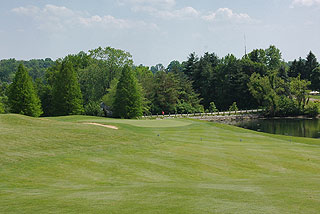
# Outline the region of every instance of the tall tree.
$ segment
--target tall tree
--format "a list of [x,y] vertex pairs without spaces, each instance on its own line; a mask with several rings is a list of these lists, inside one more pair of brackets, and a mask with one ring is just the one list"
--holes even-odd
[[311,77],[311,86],[310,86],[312,90],[318,90],[319,92],[320,88],[320,67],[318,67],[313,70],[310,79]]
[[273,45],[272,45],[267,49],[265,51],[266,55],[266,59],[267,65],[269,70],[275,70],[280,68],[281,66],[281,58],[282,58],[280,50]]
[[289,69],[288,75],[290,76],[288,77],[299,77],[297,76],[301,75],[301,77],[306,77],[305,72],[305,60],[300,57],[299,58],[298,62],[297,60],[295,60],[293,61]]
[[155,85],[154,76],[151,70],[149,70],[149,67],[146,67],[142,65],[135,67],[134,72],[140,85],[142,86],[143,104],[143,113],[145,114],[149,114],[153,111],[154,107],[154,103],[153,102],[155,93],[154,89],[153,91]]
[[200,94],[201,99],[202,97],[203,99],[201,103],[207,108],[209,107],[210,103],[213,99],[214,95],[216,95],[214,89],[215,89],[214,85],[216,78],[217,80],[215,70],[218,65],[220,61],[216,54],[214,53],[205,53],[203,57],[202,56],[196,65],[196,67],[192,73],[193,86],[195,91],[199,94]]
[[298,103],[299,108],[303,110],[307,102],[307,94],[308,86],[311,84],[310,81],[304,80],[299,78],[301,77],[299,76],[296,78],[292,78],[291,82],[290,83],[290,88],[293,95],[295,96]]
[[89,51],[89,56],[94,59],[98,61],[98,66],[100,71],[99,74],[103,78],[99,78],[102,80],[99,80],[98,84],[100,84],[103,89],[104,89],[100,98],[105,94],[106,90],[110,87],[111,81],[115,78],[119,78],[121,74],[122,69],[125,65],[132,66],[133,64],[132,55],[128,52],[126,52],[122,50],[109,47],[103,48],[99,47],[99,48],[92,50]]
[[79,114],[83,113],[83,105],[82,96],[76,74],[73,67],[72,63],[65,59],[62,62],[59,70],[56,75],[56,77],[54,81],[52,94],[53,96],[53,101],[54,115],[60,115],[58,116],[66,115],[70,115]]
[[306,59],[307,59],[306,63],[305,64],[305,78],[302,79],[304,79],[311,80],[311,76],[314,69],[317,68],[318,64],[317,60],[314,54],[310,51]]
[[248,54],[250,60],[254,62],[264,64],[266,65],[267,63],[267,59],[265,50],[261,49],[256,49],[254,50]]
[[252,94],[257,100],[260,105],[263,105],[271,116],[274,116],[277,110],[277,105],[279,100],[279,96],[276,92],[275,83],[276,76],[260,76],[260,74],[255,73],[250,77],[250,81],[248,84],[249,89]]
[[178,103],[176,107],[177,112],[180,113],[188,113],[203,112],[204,110],[203,106],[201,104],[200,106],[201,99],[199,98],[199,94],[195,93],[195,92],[192,86],[192,82],[183,74],[183,75],[176,74],[174,78],[178,79]]
[[170,112],[173,113],[176,111],[176,107],[178,100],[178,81],[173,73],[167,73],[163,71],[156,73],[155,77],[154,96],[154,110],[152,110],[156,113],[161,113],[161,111],[168,113]]
[[37,117],[41,115],[42,113],[40,100],[35,91],[34,88],[32,80],[24,66],[20,64],[17,72],[12,83],[9,88],[8,97],[9,106],[12,113],[24,114],[25,115]]
[[189,77],[189,79],[193,81],[193,74],[195,71],[197,64],[199,60],[195,53],[191,53],[188,58],[188,59],[184,64],[183,72]]
[[122,71],[117,87],[114,102],[114,116],[121,118],[127,118],[125,119],[136,118],[142,116],[142,102],[141,87],[135,77],[133,73],[131,68],[127,65],[126,64],[122,70]]
[[17,71],[18,66],[18,62],[14,59],[5,59],[0,61],[0,81],[3,82],[12,82],[12,81],[14,77],[14,72]]
[[173,61],[171,61],[167,67],[167,72],[170,72],[178,74],[182,72],[183,68],[179,61],[175,60]]
[[165,66],[164,68],[163,64],[159,63],[161,64],[158,64],[154,66],[153,65],[150,69],[152,72],[154,74],[161,71],[165,71]]

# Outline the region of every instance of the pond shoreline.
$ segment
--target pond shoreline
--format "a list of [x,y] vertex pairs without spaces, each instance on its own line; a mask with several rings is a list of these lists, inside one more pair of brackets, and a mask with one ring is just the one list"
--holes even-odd
[[313,118],[302,116],[297,117],[283,117],[267,118],[263,117],[261,118],[241,120],[225,121],[221,122],[223,123],[240,127],[251,130],[273,134],[277,134],[289,136],[306,137],[316,138],[320,138],[320,118]]
[[238,122],[238,121],[247,120],[262,119],[263,117],[262,115],[256,114],[243,114],[239,115],[222,115],[208,116],[196,117],[192,117],[193,119],[197,119],[212,122],[217,122],[221,123],[230,124]]
[[236,125],[238,123],[242,121],[258,120],[273,120],[296,119],[311,120],[318,119],[320,118],[319,116],[315,117],[310,117],[303,115],[298,116],[282,117],[266,117],[261,114],[243,114],[241,115],[222,115],[208,116],[198,117],[194,117],[192,118],[197,119],[211,122],[215,122],[232,125]]
[[249,119],[253,118],[253,119],[257,118],[262,119],[319,119],[320,117],[320,115],[316,117],[309,117],[305,115],[294,116],[280,117],[266,117],[260,114],[240,114],[238,115],[224,115],[206,116],[197,117],[199,116],[192,117],[192,118],[204,120],[219,120],[224,119],[228,120],[241,119]]

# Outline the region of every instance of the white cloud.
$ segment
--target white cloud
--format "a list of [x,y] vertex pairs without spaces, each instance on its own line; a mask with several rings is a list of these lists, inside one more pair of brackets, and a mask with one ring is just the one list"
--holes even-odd
[[153,16],[164,19],[185,19],[198,17],[200,13],[195,9],[192,7],[186,7],[181,9],[175,10],[159,10],[155,8],[146,6],[136,6],[131,9],[135,12],[144,12],[148,13]]
[[21,7],[12,9],[12,13],[13,12],[23,15],[31,15],[39,13],[39,9],[40,10],[38,7],[32,6],[30,7]]
[[147,7],[152,7],[164,9],[169,9],[174,7],[176,3],[175,0],[118,0],[118,2],[120,5],[124,5],[129,4],[134,7],[138,6]]
[[80,17],[79,19],[80,23],[87,27],[98,26],[106,27],[110,27],[110,26],[122,29],[142,28],[157,29],[157,25],[153,24],[150,24],[143,21],[134,21],[122,19],[117,19],[114,17],[110,15],[102,16],[94,15],[96,16],[86,17],[88,18]]
[[316,5],[320,6],[320,0],[294,0],[292,3],[292,7],[297,6],[308,6],[308,7],[312,6],[316,6]]
[[62,6],[49,5],[49,4],[42,8],[33,6],[27,7],[22,7],[11,9],[14,13],[30,17],[35,20],[38,25],[39,29],[50,31],[63,31],[69,28],[80,27],[88,27],[111,28],[124,29],[141,28],[145,28],[154,29],[158,27],[154,24],[149,24],[142,21],[135,21],[124,19],[119,19],[114,17],[110,15],[101,16],[97,15],[90,16],[87,12],[75,11]]
[[202,19],[203,19],[210,22],[226,22],[245,23],[250,23],[254,21],[248,14],[244,13],[236,13],[231,10],[232,9],[226,8],[219,8],[218,10],[202,17]]
[[174,0],[118,0],[119,3],[124,6],[125,5],[129,4],[130,7],[133,12],[141,12],[148,13],[149,15],[164,19],[185,19],[197,17],[200,13],[195,9],[192,7],[186,7],[179,9],[174,9],[175,4],[176,6],[176,1]]
[[[199,12],[195,9],[192,7],[186,7],[178,10],[168,11],[162,14],[163,16],[163,18],[168,17],[176,18],[180,18],[197,17],[199,14]],[[161,10],[160,13],[161,14]]]

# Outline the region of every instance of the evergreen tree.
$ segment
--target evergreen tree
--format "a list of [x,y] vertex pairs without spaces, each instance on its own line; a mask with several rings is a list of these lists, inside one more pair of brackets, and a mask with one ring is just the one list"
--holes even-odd
[[190,80],[193,80],[193,74],[195,71],[197,64],[199,60],[195,53],[191,53],[189,56],[187,61],[185,62],[183,72],[187,75]]
[[58,116],[79,114],[83,113],[83,105],[82,96],[80,88],[75,71],[74,70],[72,63],[67,60],[63,60],[59,70],[56,74],[56,77],[54,81],[52,94],[53,96],[53,109],[54,115],[60,115]]
[[286,82],[290,81],[289,80],[289,77],[286,69],[283,64],[281,67],[282,68],[280,68],[278,73],[277,76],[284,80]]
[[179,89],[178,81],[173,73],[167,73],[163,71],[161,72],[156,73],[155,77],[154,96],[154,113],[160,113],[163,111],[166,113],[174,113],[176,110],[176,106],[178,102],[179,98],[179,93],[178,89]]
[[15,76],[12,84],[10,85],[8,95],[8,101],[10,109],[11,112],[30,116],[37,117],[41,115],[42,113],[40,100],[35,91],[32,80],[24,66],[21,63],[18,68],[18,70]]
[[200,96],[203,100],[201,101],[201,105],[202,104],[207,108],[209,107],[210,103],[214,98],[215,90],[215,84],[214,83],[217,78],[215,71],[215,69],[219,63],[219,60],[217,56],[213,53],[209,54],[210,53],[205,53],[203,57],[202,56],[197,64],[196,68],[193,72],[193,86],[195,91],[200,94]]
[[312,90],[320,90],[320,67],[315,68],[312,72],[311,77],[311,86],[310,86]]
[[300,57],[298,61],[296,60],[293,61],[292,64],[289,69],[289,74],[288,72],[289,77],[299,77],[297,76],[301,75],[301,78],[306,78],[305,69],[305,60]]
[[121,76],[117,85],[117,88],[115,96],[113,110],[114,108],[114,116],[121,118],[125,118],[127,119],[141,117],[142,115],[142,101],[141,88],[132,71],[128,65],[125,65],[123,69],[122,70]]
[[200,106],[201,99],[197,93],[194,90],[192,86],[192,82],[182,73],[181,72],[182,76],[177,74],[172,76],[171,78],[173,78],[177,80],[178,103],[176,107],[177,113],[194,113],[203,112],[204,110],[203,106],[201,104]]
[[307,57],[307,60],[305,64],[305,68],[306,78],[307,80],[311,80],[311,76],[314,69],[317,68],[318,64],[317,60],[314,54],[310,51]]

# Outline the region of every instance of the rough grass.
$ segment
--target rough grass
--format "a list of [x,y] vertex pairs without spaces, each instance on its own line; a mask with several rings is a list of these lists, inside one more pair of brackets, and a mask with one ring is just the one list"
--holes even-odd
[[[289,213],[319,213],[320,207],[320,141],[316,139],[299,138],[258,133],[230,126],[187,119],[159,120],[118,120],[79,116],[36,119],[18,115],[0,115],[0,213]],[[93,122],[117,126],[120,130],[82,124],[86,122]]]

